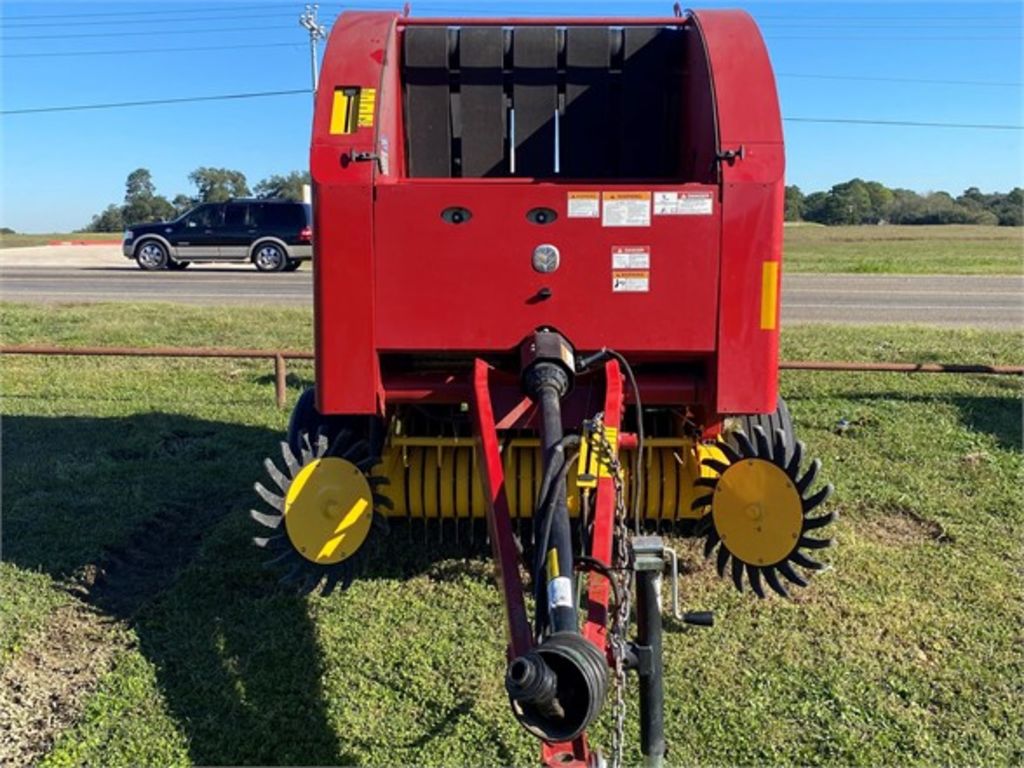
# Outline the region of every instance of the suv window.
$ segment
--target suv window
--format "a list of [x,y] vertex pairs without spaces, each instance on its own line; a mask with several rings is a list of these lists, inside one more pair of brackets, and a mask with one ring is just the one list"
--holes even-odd
[[299,230],[307,226],[305,212],[301,204],[262,203],[253,205],[251,215],[256,226],[264,228],[287,229]]
[[228,229],[244,229],[248,224],[247,219],[248,205],[240,203],[226,205],[225,226]]
[[184,222],[186,227],[190,228],[209,229],[220,227],[223,221],[223,206],[214,204],[209,205],[203,205],[198,207],[186,215]]

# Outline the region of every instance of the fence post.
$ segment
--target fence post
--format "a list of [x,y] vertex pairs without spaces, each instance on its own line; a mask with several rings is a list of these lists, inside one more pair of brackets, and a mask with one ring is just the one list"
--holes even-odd
[[274,358],[275,384],[276,399],[278,408],[283,408],[286,403],[286,364],[284,356],[280,354],[276,354]]

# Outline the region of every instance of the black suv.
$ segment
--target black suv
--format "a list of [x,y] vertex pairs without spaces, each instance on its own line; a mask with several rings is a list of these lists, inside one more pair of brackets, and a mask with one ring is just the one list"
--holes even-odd
[[125,257],[132,259],[144,270],[183,269],[193,262],[212,262],[216,261],[251,262],[261,271],[293,271],[312,256],[311,205],[294,201],[270,199],[260,200],[234,199],[227,202],[201,204],[172,221],[131,225],[125,232],[122,250]]

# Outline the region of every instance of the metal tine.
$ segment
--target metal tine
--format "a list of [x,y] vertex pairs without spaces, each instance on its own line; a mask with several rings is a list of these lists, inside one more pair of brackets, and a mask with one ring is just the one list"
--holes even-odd
[[289,445],[286,441],[281,441],[280,445],[283,459],[290,474],[293,480],[297,476],[301,468]]
[[376,457],[368,456],[360,461],[354,462],[356,467],[365,474],[369,472],[374,467],[377,462]]
[[357,457],[369,458],[369,442],[363,438],[353,443],[340,457],[354,462]]
[[791,478],[796,478],[799,472],[803,454],[806,449],[806,445],[801,441],[797,440],[794,444],[792,454],[785,469]]
[[319,585],[320,579],[320,574],[315,574],[307,570],[298,582],[297,591],[300,596],[304,596],[308,595]]
[[350,562],[343,562],[340,567],[340,575],[341,587],[343,591],[348,589],[354,580],[354,571]]
[[377,530],[386,535],[390,534],[390,523],[387,517],[375,511],[371,519],[371,525]]
[[302,463],[304,466],[310,463],[313,457],[313,452],[308,432],[303,432],[300,436],[300,451]]
[[263,563],[264,568],[272,569],[279,565],[283,564],[296,559],[300,556],[291,548],[287,548],[283,553],[272,559]]
[[777,428],[774,432],[773,436],[774,440],[772,454],[773,461],[776,465],[785,470],[788,460],[788,448],[785,437],[785,433],[781,428]]
[[834,491],[834,486],[830,483],[813,495],[803,500],[803,510],[805,514],[811,511],[828,499]]
[[322,427],[318,427],[314,454],[317,458],[321,458],[325,456],[329,447],[329,441],[327,436]]
[[271,506],[283,513],[284,511],[284,498],[271,492],[264,487],[260,482],[255,482],[254,488],[258,495]]
[[834,512],[826,513],[828,514],[813,518],[805,517],[803,525],[803,530],[804,532],[820,528],[833,522],[837,518]]
[[339,576],[336,569],[333,569],[328,572],[324,581],[324,585],[320,593],[321,598],[327,598],[333,593],[339,581]]
[[277,551],[282,549],[285,545],[285,535],[277,535],[268,537],[253,537],[252,541],[254,545],[262,549],[266,549],[272,551]]
[[268,474],[274,482],[284,494],[290,489],[291,481],[285,474],[281,472],[272,459],[266,458],[264,461],[264,466]]
[[813,483],[821,467],[821,461],[815,458],[811,463],[803,477],[796,483],[796,490],[802,495]]
[[805,588],[808,584],[808,581],[802,577],[799,573],[795,571],[787,561],[783,561],[775,566],[784,577],[792,583]]
[[834,546],[835,542],[833,539],[825,539],[825,540],[806,537],[801,537],[798,542],[798,547],[802,547],[810,549],[822,549]]
[[691,505],[691,510],[697,510],[702,508],[711,504],[712,500],[712,495],[705,495],[707,496],[700,497],[694,500]]
[[713,458],[707,458],[701,461],[702,465],[716,472],[720,475],[729,467],[729,464]]
[[717,562],[716,566],[719,577],[724,578],[725,574],[725,569],[729,559],[729,551],[724,545],[718,549]]
[[792,562],[802,567],[812,570],[823,570],[825,565],[806,556],[797,550],[791,553],[788,558]]
[[703,487],[711,489],[715,488],[719,480],[716,476],[715,478],[700,477],[695,480],[693,484],[698,487]]
[[753,427],[754,436],[756,441],[758,456],[768,460],[773,460],[773,453],[764,429],[758,425]]
[[759,567],[748,564],[747,563],[746,568],[748,579],[750,583],[752,591],[756,594],[758,598],[763,599],[766,597],[761,580],[761,570]]
[[770,566],[761,568],[761,571],[770,588],[782,597],[788,598],[789,594],[779,579],[773,567]]
[[350,439],[352,433],[349,429],[345,428],[339,431],[328,451],[329,455],[337,457],[339,449]]
[[304,570],[302,563],[296,563],[286,574],[279,579],[278,583],[281,585],[291,585],[295,583],[302,574]]
[[709,558],[714,548],[720,541],[719,535],[717,533],[716,529],[712,526],[708,533],[704,548],[704,558]]
[[[725,441],[719,441],[716,446],[726,457],[731,464],[739,463],[745,457]],[[732,433],[735,434],[742,434],[740,433]]]
[[737,430],[732,435],[736,441],[742,458],[749,458],[757,456],[757,453],[748,436],[741,431]]
[[734,556],[732,560],[732,565],[731,574],[733,582],[737,590],[741,593],[743,592],[743,581],[742,576],[744,569],[744,563]]
[[283,520],[283,516],[279,515],[266,514],[251,508],[249,513],[251,518],[256,522],[270,529],[275,529],[279,528]]

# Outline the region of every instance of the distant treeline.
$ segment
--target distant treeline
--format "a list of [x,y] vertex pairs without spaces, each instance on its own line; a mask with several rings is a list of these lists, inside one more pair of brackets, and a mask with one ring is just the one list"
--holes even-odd
[[955,198],[947,192],[932,192],[923,195],[908,189],[891,189],[878,182],[855,179],[835,185],[827,192],[820,191],[805,195],[798,186],[787,186],[785,192],[785,220],[790,221],[806,221],[829,225],[890,224],[926,225],[935,224],[973,224],[1015,226],[1024,226],[1024,191],[1019,186],[1008,193],[984,193],[972,186]]

